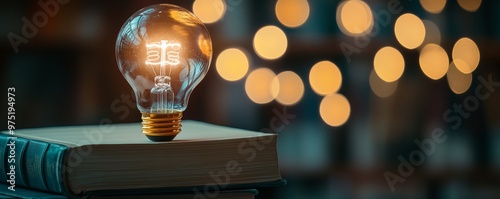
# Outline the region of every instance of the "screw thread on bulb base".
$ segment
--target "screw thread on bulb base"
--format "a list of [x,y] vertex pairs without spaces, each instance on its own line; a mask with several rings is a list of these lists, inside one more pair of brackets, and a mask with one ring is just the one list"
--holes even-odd
[[164,142],[173,140],[181,131],[182,123],[181,125],[182,111],[176,111],[171,113],[150,113],[142,112],[142,131],[145,136],[152,141],[159,142]]

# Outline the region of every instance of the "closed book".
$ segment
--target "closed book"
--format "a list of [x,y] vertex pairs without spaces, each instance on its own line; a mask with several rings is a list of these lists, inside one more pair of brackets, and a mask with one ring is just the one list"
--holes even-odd
[[31,189],[20,187],[16,187],[14,191],[9,189],[7,184],[0,184],[0,198],[3,199],[20,199],[18,198],[27,199],[67,199],[66,195],[52,193],[48,192]]
[[[162,199],[166,198],[171,199],[200,199],[209,198],[202,195],[197,195],[197,193],[189,192],[185,192],[181,193],[153,193],[147,194],[139,193],[119,194],[121,195],[106,194],[102,195],[96,194],[85,196],[85,198],[90,199],[135,199],[139,198],[144,199]],[[27,199],[69,199],[64,195],[58,194],[41,191],[25,188],[19,188],[15,191],[5,191],[7,189],[5,184],[0,184],[0,198],[5,199],[16,199],[20,198]],[[241,190],[230,190],[222,191],[215,193],[211,195],[210,199],[254,199],[258,192],[256,189],[243,189]]]
[[[0,135],[2,154],[0,162],[7,171],[0,175],[1,179],[15,178],[14,186],[7,183],[13,189],[21,187],[80,197],[96,193],[100,194],[130,192],[139,193],[170,192],[192,192],[209,193],[214,190],[243,189],[256,187],[281,185],[285,183],[281,178],[278,165],[276,148],[277,134],[262,133],[220,126],[194,121],[183,121],[183,131],[171,142],[151,142],[141,132],[141,124],[106,124],[94,126],[55,127],[17,130],[14,136],[4,132]],[[6,145],[11,141],[15,141],[15,163],[7,162],[10,150]],[[8,175],[11,164],[14,168],[15,175]]]

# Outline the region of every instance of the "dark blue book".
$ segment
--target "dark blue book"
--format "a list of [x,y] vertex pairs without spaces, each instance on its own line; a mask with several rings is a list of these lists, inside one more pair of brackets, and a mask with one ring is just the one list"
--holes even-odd
[[[115,194],[93,194],[85,196],[85,198],[92,199],[134,199],[138,198],[145,199],[161,199],[165,198],[174,199],[202,199],[207,197],[202,195],[198,195],[192,192],[186,192],[182,193],[149,193],[145,194],[141,193]],[[27,199],[68,199],[68,197],[64,195],[35,190],[24,188],[19,188],[15,191],[4,191],[7,189],[5,184],[0,184],[0,198],[5,199],[20,199],[18,198]],[[258,192],[256,189],[244,189],[242,190],[226,190],[217,192],[212,194],[210,198],[221,199],[254,199]]]
[[8,185],[6,184],[0,184],[0,198],[5,199],[17,199],[21,198],[26,199],[65,199],[69,197],[64,196],[64,195],[51,193],[42,191],[28,189],[26,188],[18,187],[17,186],[15,190],[12,190],[8,189]]
[[[198,193],[209,194],[215,191],[256,188],[266,186],[278,186],[287,183],[281,179],[278,165],[276,147],[277,134],[261,133],[219,126],[193,121],[183,121],[183,132],[170,142],[152,142],[141,133],[141,125],[137,123],[131,124],[111,124],[95,126],[58,127],[17,130],[14,136],[3,132],[0,136],[0,165],[4,172],[0,176],[4,183],[12,189],[24,187],[31,189],[77,197],[123,193],[128,195],[133,194]],[[9,163],[9,153],[13,153],[15,162]],[[11,150],[7,145],[15,141],[15,149]],[[14,183],[7,181],[14,178]],[[9,175],[12,166],[12,171],[13,175]]]

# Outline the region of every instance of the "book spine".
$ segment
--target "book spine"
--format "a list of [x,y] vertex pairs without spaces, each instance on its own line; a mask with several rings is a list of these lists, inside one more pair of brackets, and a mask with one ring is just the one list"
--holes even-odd
[[[9,184],[8,179],[10,178],[9,173],[12,164],[15,168],[15,186],[23,186],[39,190],[47,191],[61,194],[63,193],[67,193],[64,186],[63,173],[63,157],[68,148],[67,146],[35,140],[30,140],[19,137],[10,137],[4,134],[0,134],[0,151],[2,154],[0,157],[0,163],[6,172],[0,169],[3,172],[0,175],[1,183],[5,183]],[[10,158],[8,156],[10,149],[8,145],[10,143],[15,143],[15,158]]]
[[27,172],[26,175],[28,186],[36,189],[48,191],[45,180],[44,181],[45,174],[44,176],[43,162],[45,158],[45,154],[49,145],[48,143],[38,141],[34,140],[28,141],[28,143],[24,157],[24,170]]
[[45,192],[46,191],[40,191],[28,188],[17,187],[14,191],[9,191],[7,187],[7,185],[0,183],[0,198],[3,199],[69,199],[63,195]]
[[63,168],[63,160],[64,154],[67,150],[66,146],[54,144],[50,144],[47,151],[45,155],[44,166],[44,170],[45,178],[47,185],[48,191],[58,193],[65,193],[62,168]]
[[12,138],[8,140],[10,141],[8,142],[13,141],[15,142],[15,155],[14,162],[9,162],[9,167],[14,164],[15,170],[15,185],[18,186],[24,186],[28,187],[28,185],[25,174],[26,174],[24,169],[25,167],[25,163],[24,162],[25,158],[25,153],[29,140],[22,138]]

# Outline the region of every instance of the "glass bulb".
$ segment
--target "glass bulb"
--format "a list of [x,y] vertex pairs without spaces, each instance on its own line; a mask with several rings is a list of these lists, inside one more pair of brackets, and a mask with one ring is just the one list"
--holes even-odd
[[137,105],[142,114],[143,133],[152,141],[170,141],[180,132],[182,112],[187,108],[189,96],[193,90],[200,82],[208,72],[212,54],[212,46],[209,32],[201,21],[191,12],[178,6],[167,4],[158,4],[143,8],[135,13],[125,22],[120,31],[116,43],[116,58],[120,71],[131,86],[135,93]]

